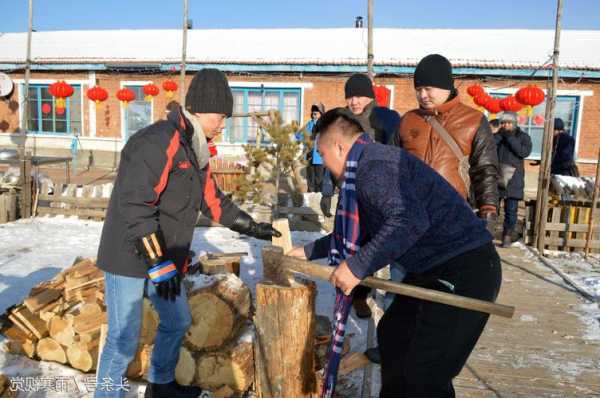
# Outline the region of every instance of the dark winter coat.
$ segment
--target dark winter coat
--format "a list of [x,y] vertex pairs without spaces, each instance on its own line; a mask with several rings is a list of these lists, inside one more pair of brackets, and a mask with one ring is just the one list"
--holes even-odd
[[517,126],[512,134],[504,129],[500,129],[494,136],[496,143],[498,153],[499,173],[507,172],[507,168],[502,165],[508,165],[514,167],[514,173],[505,188],[500,185],[499,190],[500,196],[504,198],[523,199],[524,195],[524,159],[530,155],[532,147],[532,142],[530,136],[519,128]]
[[[366,146],[359,160],[356,175],[356,185],[361,234],[364,238],[357,254],[346,261],[355,276],[362,279],[388,264],[399,263],[410,273],[422,273],[444,263],[448,260],[492,241],[492,237],[485,227],[485,221],[477,217],[469,206],[446,180],[419,159],[400,148],[376,143]],[[305,252],[310,259],[325,257],[330,249],[330,234],[305,247]]]
[[561,175],[572,175],[572,168],[574,161],[575,140],[568,134],[564,132],[562,132],[554,136],[553,145],[553,154],[551,164],[551,173]]
[[208,164],[201,169],[192,146],[193,127],[178,108],[169,114],[167,120],[160,121],[140,130],[130,138],[121,153],[121,159],[114,188],[112,192],[101,237],[97,261],[98,267],[108,272],[126,276],[144,278],[148,269],[141,257],[136,254],[135,240],[161,229],[164,235],[166,247],[165,259],[171,259],[180,270],[187,258],[199,210],[213,220],[227,226],[232,225],[241,212],[216,186]]

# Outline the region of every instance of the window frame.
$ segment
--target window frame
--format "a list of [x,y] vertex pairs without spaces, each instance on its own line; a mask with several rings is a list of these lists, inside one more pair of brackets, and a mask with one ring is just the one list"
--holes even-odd
[[[574,159],[577,161],[582,161],[587,160],[578,157],[580,139],[581,137],[581,129],[584,105],[584,98],[593,95],[593,91],[589,90],[557,90],[557,99],[561,97],[572,97],[575,101],[574,117],[573,118],[572,125],[574,126],[572,130],[575,143]],[[485,90],[492,96],[497,95],[501,95],[505,96],[509,95],[513,95],[517,92],[519,88],[515,88],[495,89],[491,87],[485,87]],[[531,156],[525,159],[532,160],[541,160],[541,155],[537,156]],[[486,110],[484,112],[488,118],[490,113]],[[547,94],[546,90],[542,89],[546,95]]]
[[[120,128],[121,139],[124,143],[128,141],[129,137],[136,132],[132,132],[132,134],[128,135],[128,126],[126,118],[128,114],[126,109],[119,100],[120,114],[120,118],[121,130]],[[131,86],[137,86],[142,87],[148,84],[155,83],[152,81],[141,81],[133,80],[131,81],[120,81],[119,87],[122,89]],[[154,99],[150,103],[150,124],[154,123]],[[146,100],[142,98],[142,102]]]
[[[297,121],[299,125],[303,125],[304,112],[304,90],[313,87],[312,83],[261,82],[245,82],[231,81],[229,84],[232,92],[238,91],[243,91],[243,112],[248,112],[249,103],[248,102],[248,95],[250,91],[262,90],[269,91],[279,91],[279,111],[282,112],[283,108],[283,97],[286,92],[297,94],[298,98]],[[232,119],[228,119],[222,140],[217,145],[244,145],[248,144],[249,122],[248,118],[243,118],[243,141],[238,141],[232,142],[230,139],[230,127],[233,122]],[[270,140],[261,142],[265,145],[269,144]],[[250,143],[255,144],[256,140]]]
[[[72,79],[30,79],[29,84],[30,90],[32,86],[48,86],[60,80],[63,80],[70,85],[79,87],[81,93],[79,102],[81,118],[81,130],[79,136],[82,137],[86,136],[86,123],[84,106],[85,96],[85,86],[88,86],[88,80]],[[26,132],[30,134],[41,137],[45,136],[52,137],[74,137],[75,135],[68,127],[66,132],[49,132],[41,130],[33,131],[32,129]],[[25,95],[24,91],[25,87],[25,79],[13,79],[14,83],[18,86],[18,94],[19,104],[25,104]],[[19,127],[21,130],[25,130],[24,116],[21,105],[19,108]],[[66,114],[70,116],[70,106],[72,106],[72,98],[67,98],[67,105]],[[41,105],[36,97],[36,102],[38,102],[38,115],[41,115]],[[67,125],[70,126],[70,121],[67,117]],[[56,100],[53,97],[53,106]]]

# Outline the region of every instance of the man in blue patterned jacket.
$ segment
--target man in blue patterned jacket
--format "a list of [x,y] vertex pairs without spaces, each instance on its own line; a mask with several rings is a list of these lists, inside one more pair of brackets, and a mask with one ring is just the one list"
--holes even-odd
[[[354,186],[345,188],[354,190],[359,214],[351,214],[339,207],[335,218],[346,217],[345,225],[358,224],[358,251],[342,260],[330,280],[348,296],[362,279],[388,264],[399,264],[408,272],[402,282],[492,302],[498,296],[501,280],[500,261],[484,221],[475,215],[467,203],[446,180],[420,160],[403,149],[372,142],[366,144],[361,126],[340,107],[325,113],[319,124],[319,150],[326,166],[337,180],[343,180],[351,163],[356,169]],[[396,295],[392,304],[386,311],[378,326],[378,341],[381,354],[382,388],[380,398],[417,397],[454,397],[452,379],[460,372],[484,328],[488,315],[404,296]],[[331,242],[340,241],[340,236],[328,235],[304,247],[291,250],[290,255],[311,259],[337,255],[339,251]],[[356,145],[364,145],[359,158],[347,164],[348,156]]]

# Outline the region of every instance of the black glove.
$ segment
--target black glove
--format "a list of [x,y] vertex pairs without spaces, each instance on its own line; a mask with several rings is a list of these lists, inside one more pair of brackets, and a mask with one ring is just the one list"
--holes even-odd
[[320,207],[325,217],[332,217],[332,215],[330,211],[331,207],[331,196],[322,196],[320,203]]
[[160,230],[138,239],[135,244],[138,254],[141,255],[148,268],[148,276],[155,286],[158,296],[166,300],[175,301],[176,296],[180,294],[181,288],[181,277],[173,261],[165,259],[165,249],[164,238]]
[[256,223],[246,212],[240,212],[240,213],[234,222],[230,227],[230,229],[239,233],[254,237],[263,240],[271,240],[272,237],[281,237],[281,233],[273,228],[271,224],[267,223]]

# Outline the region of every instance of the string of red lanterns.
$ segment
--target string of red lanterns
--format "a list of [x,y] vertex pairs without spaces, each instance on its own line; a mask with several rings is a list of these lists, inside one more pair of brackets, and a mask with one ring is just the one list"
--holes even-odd
[[[525,106],[527,114],[527,117],[531,117],[533,108],[543,102],[545,98],[544,92],[537,85],[531,84],[518,90],[515,95],[511,95],[501,99],[497,99],[490,96],[481,85],[475,84],[467,87],[467,93],[471,96],[474,103],[479,107],[488,111],[492,116],[497,113],[503,111],[520,112]],[[536,125],[540,123],[540,117],[535,120]]]

